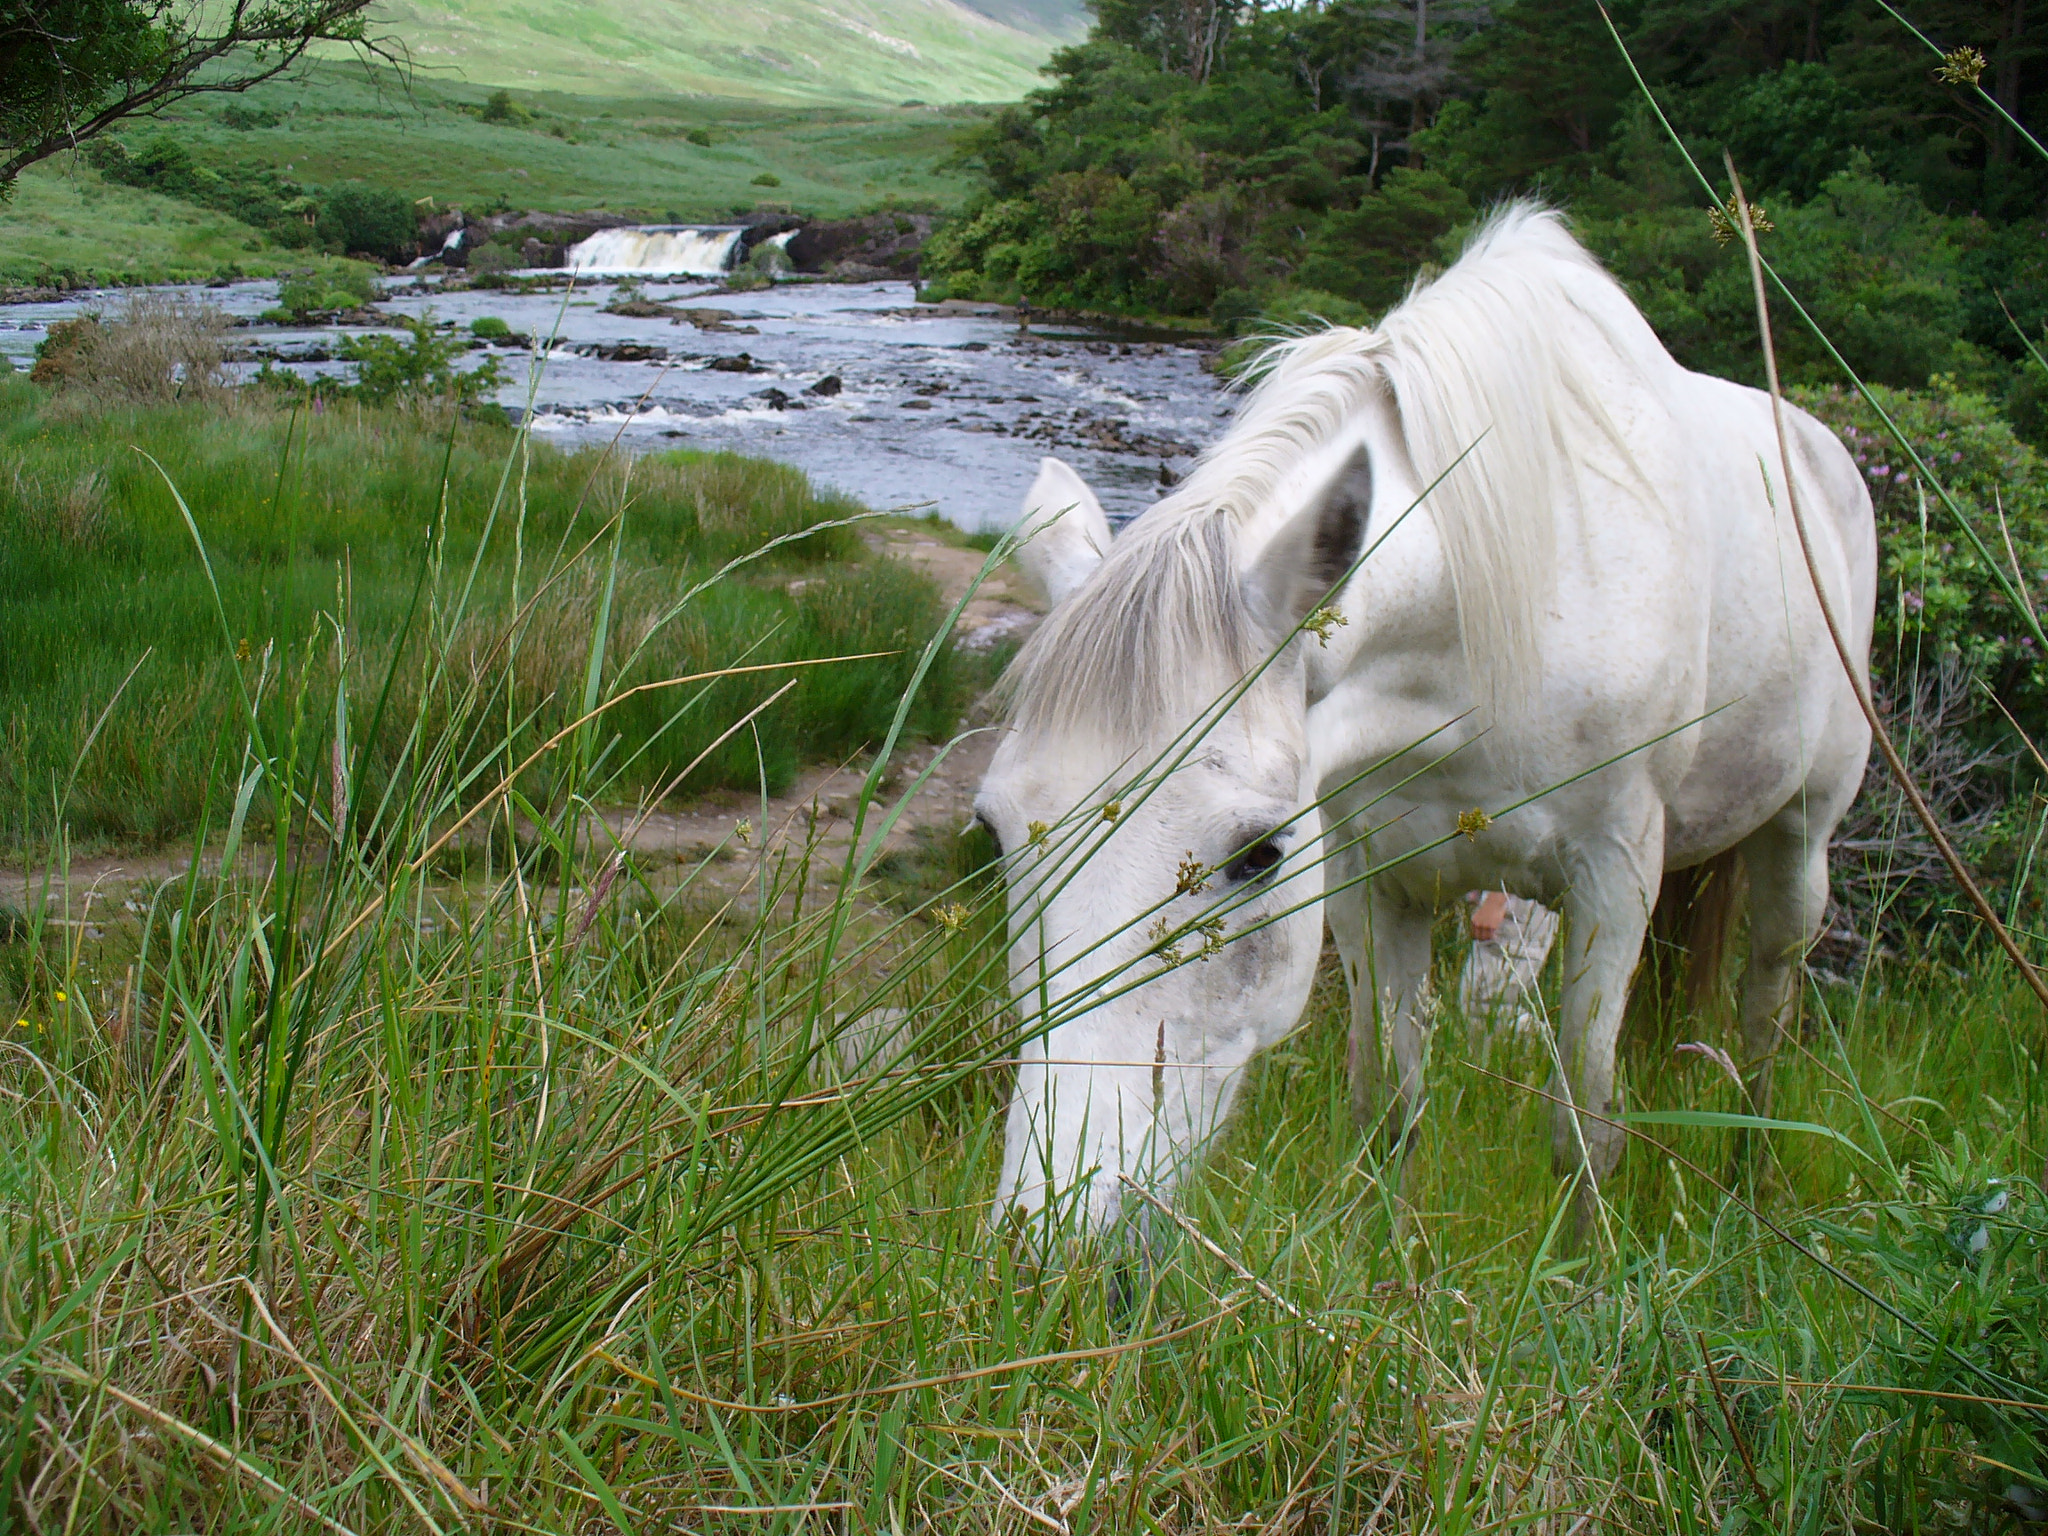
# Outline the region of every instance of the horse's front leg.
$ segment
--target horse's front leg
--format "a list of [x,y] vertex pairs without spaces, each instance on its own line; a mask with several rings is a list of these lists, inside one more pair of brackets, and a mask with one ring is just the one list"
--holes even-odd
[[1651,833],[1624,843],[1610,843],[1591,857],[1582,857],[1564,903],[1568,921],[1565,980],[1552,1115],[1553,1167],[1561,1178],[1583,1170],[1573,1230],[1581,1247],[1590,1239],[1600,1200],[1600,1186],[1618,1163],[1626,1135],[1614,1121],[1616,1048],[1624,1016],[1628,985],[1637,963],[1662,867],[1661,821]]

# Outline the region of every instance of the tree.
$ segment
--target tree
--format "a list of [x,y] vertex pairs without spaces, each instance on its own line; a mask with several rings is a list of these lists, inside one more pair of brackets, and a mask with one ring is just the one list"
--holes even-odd
[[1205,81],[1222,61],[1229,36],[1245,8],[1245,0],[1093,0],[1098,38],[1125,44],[1149,55],[1156,53],[1160,71],[1182,74],[1199,83]]
[[22,169],[63,149],[74,148],[125,117],[150,113],[189,95],[241,92],[290,69],[316,41],[341,41],[372,52],[380,51],[366,35],[362,16],[370,0],[44,0],[0,0],[0,199],[8,196]]

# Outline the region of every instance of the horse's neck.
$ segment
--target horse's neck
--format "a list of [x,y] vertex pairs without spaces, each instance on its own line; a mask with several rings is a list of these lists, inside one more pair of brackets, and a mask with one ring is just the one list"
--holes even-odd
[[1345,679],[1371,669],[1427,667],[1463,695],[1466,669],[1457,616],[1457,599],[1443,541],[1427,508],[1416,504],[1420,492],[1398,443],[1377,460],[1379,466],[1372,519],[1366,534],[1366,557],[1332,604],[1343,622],[1326,626],[1329,634],[1304,648],[1310,701],[1326,696]]

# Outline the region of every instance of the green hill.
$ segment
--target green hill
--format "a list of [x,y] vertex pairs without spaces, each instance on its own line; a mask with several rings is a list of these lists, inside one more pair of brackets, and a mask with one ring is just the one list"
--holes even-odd
[[1079,0],[777,0],[772,4],[701,0],[392,0],[377,11],[371,30],[392,39],[424,74],[478,83],[613,97],[678,93],[808,104],[996,101],[1015,100],[1039,83],[1037,72],[1055,46],[1084,34],[1087,18]]

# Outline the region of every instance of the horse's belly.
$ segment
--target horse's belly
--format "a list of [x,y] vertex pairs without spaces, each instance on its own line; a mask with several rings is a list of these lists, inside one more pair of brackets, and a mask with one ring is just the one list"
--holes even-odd
[[1798,792],[1809,767],[1797,754],[1766,751],[1737,751],[1695,763],[1695,770],[1665,804],[1665,862],[1668,868],[1689,867],[1728,849],[1777,813]]

